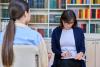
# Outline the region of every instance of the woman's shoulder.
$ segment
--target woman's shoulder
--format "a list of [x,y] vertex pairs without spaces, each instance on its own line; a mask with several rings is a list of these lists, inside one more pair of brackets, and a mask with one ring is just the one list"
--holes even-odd
[[30,32],[32,32],[36,34],[39,34],[36,30],[32,29],[30,29]]
[[33,34],[36,38],[37,37],[42,35],[36,30],[31,29],[30,32],[31,34],[32,32],[32,36]]
[[59,26],[57,27],[52,31],[61,31],[63,29]]
[[74,29],[83,30],[79,27],[75,27]]
[[37,30],[33,29],[30,28],[30,32],[33,33],[34,36],[38,36],[41,37],[42,36]]
[[32,29],[29,27],[24,28],[18,27],[16,29],[16,36],[18,37],[22,35],[28,37],[26,38],[31,38],[32,39],[37,37],[40,36],[39,32],[38,32],[34,29]]
[[20,27],[16,27],[16,31],[22,33],[23,32],[24,33],[31,34],[35,33],[33,34],[38,34],[38,32],[36,30],[29,27],[22,27],[24,28]]
[[82,32],[84,31],[80,28],[80,27],[76,27],[72,29]]

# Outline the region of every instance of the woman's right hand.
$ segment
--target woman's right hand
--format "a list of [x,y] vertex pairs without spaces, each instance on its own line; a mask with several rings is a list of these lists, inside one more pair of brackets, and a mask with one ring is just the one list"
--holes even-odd
[[70,57],[71,55],[72,54],[68,51],[64,52],[62,52],[61,55],[62,56],[61,59],[63,59],[65,57]]
[[49,62],[52,57],[52,53],[49,52],[48,55],[48,61],[49,59]]

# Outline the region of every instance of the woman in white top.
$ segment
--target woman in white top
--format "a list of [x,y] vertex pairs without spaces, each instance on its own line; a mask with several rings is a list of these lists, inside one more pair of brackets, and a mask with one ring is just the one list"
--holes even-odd
[[61,16],[60,21],[60,26],[57,27],[53,30],[51,44],[52,42],[52,51],[53,51],[55,55],[54,59],[54,63],[53,63],[52,67],[85,67],[85,64],[83,56],[84,56],[85,52],[85,39],[83,31],[78,27],[77,26],[77,20],[75,14],[72,10],[64,10]]

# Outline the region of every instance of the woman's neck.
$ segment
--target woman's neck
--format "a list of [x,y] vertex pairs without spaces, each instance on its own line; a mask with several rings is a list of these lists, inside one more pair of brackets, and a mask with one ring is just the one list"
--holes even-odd
[[23,20],[16,20],[15,23],[19,23],[27,25],[25,24],[27,23]]
[[62,28],[65,30],[69,30],[73,28],[71,28]]

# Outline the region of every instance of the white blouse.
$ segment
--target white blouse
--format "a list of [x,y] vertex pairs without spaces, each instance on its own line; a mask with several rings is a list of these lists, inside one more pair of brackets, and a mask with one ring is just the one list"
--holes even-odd
[[76,49],[74,36],[72,27],[71,29],[68,30],[64,29],[63,28],[60,40],[60,44],[62,52],[68,51],[71,55],[71,56],[67,57],[69,56],[63,58],[66,59],[75,58],[75,57],[77,53]]

